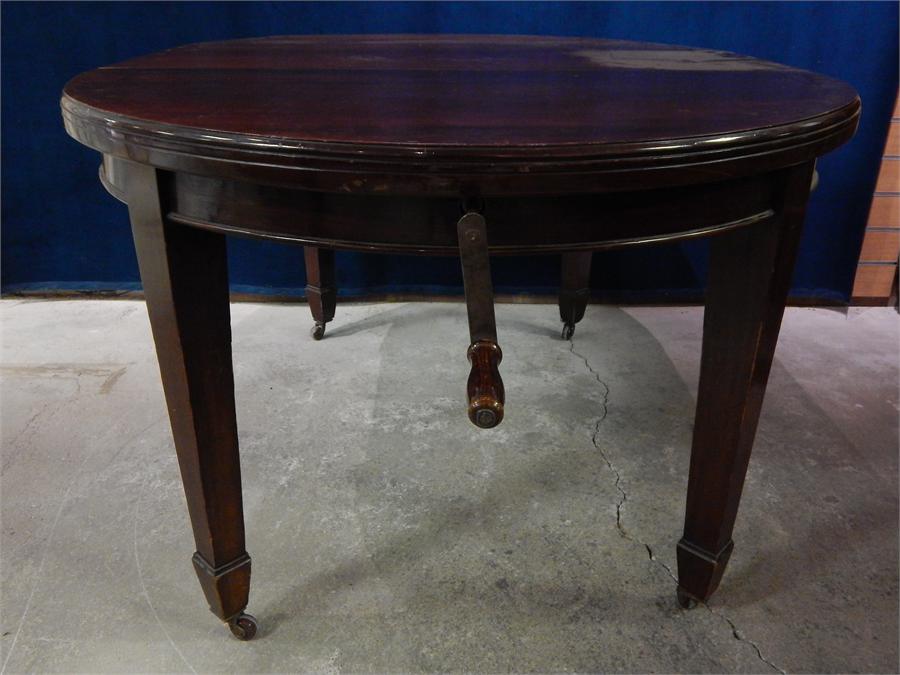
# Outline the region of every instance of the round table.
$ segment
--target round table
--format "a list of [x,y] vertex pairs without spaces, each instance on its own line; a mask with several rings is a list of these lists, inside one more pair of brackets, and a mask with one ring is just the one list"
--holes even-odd
[[[488,429],[503,420],[504,394],[489,268],[491,254],[562,253],[564,264],[560,310],[568,337],[584,310],[591,251],[711,236],[710,261],[699,387],[683,535],[678,544],[678,599],[685,608],[709,598],[718,585],[733,547],[732,532],[789,286],[816,158],[852,138],[861,106],[855,90],[835,79],[735,54],[650,43],[532,36],[290,36],[196,44],[145,56],[78,75],[66,85],[61,104],[68,134],[104,155],[99,177],[110,192],[127,204],[197,550],[192,560],[211,610],[242,639],[255,635],[257,622],[246,613],[251,564],[245,545],[231,352],[225,234],[299,243],[316,252],[343,249],[461,256],[470,329],[468,411],[473,422]],[[333,316],[334,293],[309,254],[311,306]]]

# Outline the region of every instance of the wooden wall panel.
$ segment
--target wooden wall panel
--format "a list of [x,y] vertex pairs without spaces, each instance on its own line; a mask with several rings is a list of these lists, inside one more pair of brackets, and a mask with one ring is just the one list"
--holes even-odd
[[858,301],[869,301],[880,298],[886,299],[890,297],[897,268],[896,264],[877,264],[873,265],[860,265],[857,271],[853,291],[853,298]]
[[876,186],[876,193],[900,193],[900,159],[892,158],[885,158],[882,162]]
[[888,304],[895,289],[900,251],[900,97],[898,97],[889,129],[883,157],[867,224],[867,228],[861,251],[851,299],[856,304]]
[[873,231],[867,232],[863,245],[859,260],[862,262],[881,262],[896,263],[900,254],[900,228],[895,230]]
[[900,196],[882,195],[874,195],[867,225],[870,228],[896,228],[900,227]]
[[885,155],[892,156],[900,156],[900,121],[893,120],[890,126],[887,143],[885,150]]

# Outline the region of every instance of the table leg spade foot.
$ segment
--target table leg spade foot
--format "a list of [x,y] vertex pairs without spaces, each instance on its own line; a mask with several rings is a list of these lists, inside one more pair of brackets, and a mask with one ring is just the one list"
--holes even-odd
[[706,602],[712,595],[718,587],[728,563],[734,546],[733,541],[729,540],[721,550],[716,553],[711,553],[697,546],[683,538],[678,544],[676,549],[678,566],[679,600],[683,607],[688,608],[682,601],[682,596],[692,598],[696,601]]
[[228,620],[227,624],[232,634],[238,639],[242,641],[248,641],[254,638],[258,629],[258,622],[252,615],[242,612]]
[[311,331],[311,335],[314,340],[319,341],[324,337],[326,325],[324,322],[320,322],[316,321]]
[[688,610],[695,608],[698,603],[697,599],[683,588],[679,586],[677,589],[677,601],[681,608]]

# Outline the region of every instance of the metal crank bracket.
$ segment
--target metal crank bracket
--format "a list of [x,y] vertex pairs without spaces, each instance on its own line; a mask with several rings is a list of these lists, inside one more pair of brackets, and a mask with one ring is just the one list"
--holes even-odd
[[471,344],[467,353],[471,366],[467,386],[469,419],[477,426],[483,428],[493,428],[503,420],[505,396],[504,386],[497,367],[502,359],[502,352],[497,342],[496,328],[485,218],[477,211],[468,211],[459,220],[457,226]]

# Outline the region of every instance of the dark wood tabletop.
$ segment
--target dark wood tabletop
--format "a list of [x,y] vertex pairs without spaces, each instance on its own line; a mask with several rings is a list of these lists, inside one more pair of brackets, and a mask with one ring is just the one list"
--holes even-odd
[[[821,75],[731,53],[656,44],[575,38],[507,36],[285,36],[190,45],[130,60],[79,75],[64,87],[63,109],[72,135],[103,151],[110,151],[125,136],[142,147],[260,164],[326,171],[427,171],[434,174],[589,172],[703,163],[765,155],[773,166],[803,161],[836,147],[853,131],[860,104],[856,92],[844,83]],[[383,180],[376,185],[343,183],[307,186],[345,192],[392,188]],[[484,186],[488,192],[516,191],[506,186]],[[519,189],[534,193],[534,181],[524,181]]]

